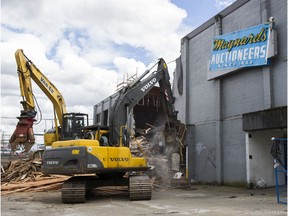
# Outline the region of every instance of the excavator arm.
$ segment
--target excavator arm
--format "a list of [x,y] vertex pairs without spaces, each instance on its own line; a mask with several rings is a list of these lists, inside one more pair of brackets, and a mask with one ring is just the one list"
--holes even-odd
[[28,57],[24,54],[22,49],[18,49],[15,54],[17,65],[17,70],[19,79],[21,96],[23,97],[23,101],[21,101],[24,111],[29,111],[27,110],[35,111],[35,105],[33,93],[32,88],[32,84],[31,79],[34,81],[50,100],[54,107],[60,126],[63,124],[62,120],[63,113],[66,113],[66,106],[64,98],[58,90],[40,70],[36,66]]
[[25,151],[28,152],[32,146],[35,140],[33,129],[33,122],[36,121],[35,119],[37,112],[35,106],[35,100],[32,88],[32,80],[34,81],[50,100],[53,104],[57,117],[57,119],[55,115],[56,140],[59,140],[58,121],[60,126],[64,125],[63,124],[63,114],[66,113],[66,107],[64,99],[60,92],[58,90],[40,70],[33,63],[28,57],[24,54],[22,49],[18,49],[15,53],[16,62],[20,88],[20,93],[22,97],[21,103],[23,107],[20,117],[16,117],[20,120],[19,121],[13,134],[10,139],[10,143],[13,151],[15,151],[17,145],[21,144],[25,145]]
[[[129,114],[137,103],[158,83],[160,87],[161,93],[161,98],[164,110],[167,116],[166,128],[170,131],[175,127],[175,123],[177,120],[177,113],[174,107],[174,99],[171,87],[169,73],[165,61],[161,58],[158,62],[157,70],[153,72],[150,70],[148,70],[130,85],[123,89],[117,99],[110,115],[110,120],[109,124],[110,132],[110,139],[112,140],[112,144],[119,144],[121,140],[119,140],[122,135],[120,131],[121,126],[125,125]],[[151,74],[148,76],[149,72]]]

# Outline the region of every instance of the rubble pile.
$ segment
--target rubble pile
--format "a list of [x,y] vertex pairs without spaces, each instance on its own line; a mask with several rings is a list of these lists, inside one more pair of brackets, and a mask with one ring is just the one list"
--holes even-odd
[[[172,188],[186,186],[187,182],[185,178],[185,171],[181,170],[180,163],[183,162],[183,156],[180,152],[175,154],[175,152],[179,151],[179,146],[174,147],[172,146],[165,146],[165,137],[163,130],[157,128],[157,130],[147,130],[147,133],[140,136],[130,142],[130,150],[133,156],[144,157],[147,159],[148,164],[151,168],[147,173],[150,177],[154,188]],[[173,163],[173,159],[175,155],[178,156],[178,163]]]
[[149,151],[150,151],[151,146],[149,142],[148,142],[144,136],[140,136],[129,142],[131,143],[129,143],[131,154],[138,157],[146,156],[144,155]]
[[63,182],[69,178],[69,176],[55,175],[45,175],[41,173],[41,161],[38,159],[33,160],[29,159],[21,159],[23,160],[17,159],[19,160],[13,160],[4,167],[2,167],[1,172],[1,194],[3,195],[21,191],[42,191],[55,190],[61,188]]

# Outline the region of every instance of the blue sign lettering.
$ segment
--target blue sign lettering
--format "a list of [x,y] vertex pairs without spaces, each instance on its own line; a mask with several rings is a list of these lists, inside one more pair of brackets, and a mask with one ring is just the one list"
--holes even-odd
[[210,71],[222,70],[234,68],[248,67],[255,66],[264,65],[268,65],[269,63],[267,59],[267,52],[269,32],[269,24],[263,24],[258,26],[257,26],[236,32],[218,36],[213,38],[212,51],[210,62]]

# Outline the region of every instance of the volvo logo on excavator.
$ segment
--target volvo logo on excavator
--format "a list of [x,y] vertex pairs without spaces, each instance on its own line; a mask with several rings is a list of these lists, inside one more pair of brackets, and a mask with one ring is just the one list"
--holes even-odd
[[157,80],[158,79],[154,78],[147,83],[146,83],[141,89],[144,93],[146,90],[157,82]]
[[128,162],[129,160],[129,158],[119,158],[113,157],[115,158],[111,158],[109,159],[113,162]]
[[59,161],[46,161],[47,165],[55,165],[59,164]]

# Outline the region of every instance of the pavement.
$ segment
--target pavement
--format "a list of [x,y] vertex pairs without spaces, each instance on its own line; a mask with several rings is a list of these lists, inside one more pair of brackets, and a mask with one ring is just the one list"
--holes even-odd
[[58,216],[78,216],[80,215],[95,216],[99,215],[104,216],[116,215],[114,216],[148,216],[152,215],[175,216],[190,215],[237,216],[253,215],[260,216],[287,215],[287,205],[277,203],[275,188],[257,189],[249,189],[223,186],[201,185],[192,185],[182,189],[164,188],[154,188],[151,201],[129,201],[127,189],[121,188],[94,190],[85,203],[79,204],[63,204],[61,201],[61,191],[39,192],[20,192],[1,196],[1,216],[37,216],[41,215]]

